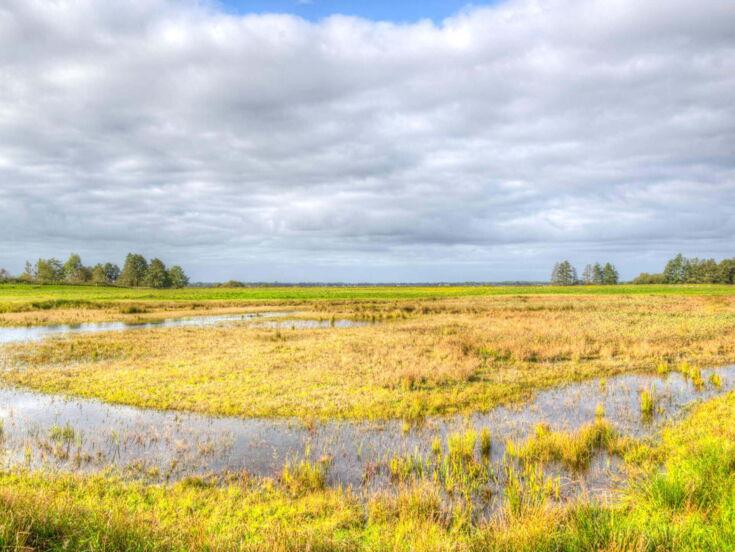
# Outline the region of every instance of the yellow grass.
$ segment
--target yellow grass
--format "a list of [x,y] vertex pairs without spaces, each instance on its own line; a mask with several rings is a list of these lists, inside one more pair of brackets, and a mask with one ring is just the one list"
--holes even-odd
[[212,328],[180,328],[84,335],[7,348],[2,381],[49,392],[70,394],[141,406],[243,416],[321,418],[417,418],[425,415],[486,410],[499,403],[526,397],[536,389],[575,380],[637,370],[655,371],[660,363],[674,364],[685,361],[698,365],[717,365],[735,361],[735,299],[724,296],[508,296],[393,302],[339,302],[312,304],[308,307],[321,318],[341,317],[378,321],[364,328],[301,330],[266,330],[241,325]]

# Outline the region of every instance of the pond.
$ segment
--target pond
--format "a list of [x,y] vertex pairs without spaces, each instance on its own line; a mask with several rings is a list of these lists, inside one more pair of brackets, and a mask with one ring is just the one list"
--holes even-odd
[[12,343],[36,341],[55,336],[63,336],[84,333],[139,330],[162,328],[189,327],[202,327],[238,323],[251,323],[260,327],[291,329],[342,328],[363,326],[367,323],[343,319],[332,320],[296,319],[276,320],[300,314],[301,313],[275,311],[256,313],[211,315],[164,319],[144,322],[126,322],[122,321],[36,326],[14,327],[0,327],[0,345]]
[[[242,471],[261,476],[277,476],[287,461],[304,458],[330,457],[329,483],[364,488],[367,475],[395,455],[414,453],[430,455],[432,439],[439,437],[444,443],[448,434],[470,428],[489,428],[493,439],[491,461],[499,465],[503,460],[507,439],[522,440],[531,434],[535,425],[543,421],[556,430],[574,430],[594,420],[597,404],[603,404],[606,419],[623,435],[642,437],[655,434],[664,422],[679,416],[687,405],[735,388],[735,365],[715,370],[723,382],[718,388],[710,384],[698,387],[677,372],[664,376],[632,374],[609,378],[603,382],[597,379],[538,392],[533,400],[523,405],[497,407],[485,413],[445,418],[430,418],[420,425],[408,428],[399,420],[383,422],[356,422],[334,421],[307,427],[297,420],[247,419],[151,410],[108,404],[101,401],[53,396],[20,389],[0,389],[0,418],[3,424],[5,463],[35,468],[92,471],[115,467],[132,476],[143,475],[165,480],[205,474]],[[584,476],[567,474],[571,486],[609,486],[609,470],[615,462],[602,456]],[[640,414],[639,395],[642,388],[654,390],[658,412],[649,420]],[[376,476],[366,484],[379,487],[385,481]],[[703,370],[703,377],[708,377],[712,370]]]

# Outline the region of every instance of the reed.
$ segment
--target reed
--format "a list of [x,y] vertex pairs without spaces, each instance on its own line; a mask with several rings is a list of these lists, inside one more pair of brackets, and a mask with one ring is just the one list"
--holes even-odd
[[645,418],[649,418],[653,416],[655,409],[655,405],[656,401],[654,388],[652,387],[648,389],[642,389],[640,396],[640,409],[641,413]]
[[618,441],[618,436],[610,424],[605,419],[598,419],[593,422],[584,426],[575,432],[552,431],[547,424],[537,424],[534,433],[525,443],[519,444],[510,441],[507,446],[507,455],[523,460],[528,463],[544,463],[552,461],[556,461],[573,470],[581,470],[587,467],[594,453],[599,450],[615,451]]

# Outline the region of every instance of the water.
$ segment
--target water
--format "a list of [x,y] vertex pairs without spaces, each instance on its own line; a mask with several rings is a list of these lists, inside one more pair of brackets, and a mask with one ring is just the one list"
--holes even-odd
[[[594,420],[598,404],[603,406],[606,418],[620,434],[637,438],[655,435],[664,423],[680,416],[689,404],[735,389],[735,365],[716,370],[722,381],[721,389],[707,383],[699,389],[677,372],[665,376],[632,374],[593,380],[541,391],[526,404],[497,407],[486,413],[430,419],[407,430],[399,419],[380,423],[333,421],[307,428],[297,420],[267,420],[209,416],[178,412],[168,412],[113,405],[94,400],[61,397],[12,388],[0,388],[0,419],[3,429],[0,444],[0,461],[7,466],[23,465],[33,469],[91,472],[114,469],[129,477],[168,481],[190,476],[244,472],[259,476],[276,477],[287,462],[300,460],[308,454],[311,459],[330,458],[329,484],[350,486],[366,493],[391,487],[386,466],[391,457],[412,454],[431,457],[431,441],[438,436],[446,448],[447,434],[467,430],[488,428],[493,436],[490,465],[497,476],[489,485],[493,497],[481,505],[484,513],[492,512],[502,499],[504,482],[502,474],[507,440],[524,441],[538,423],[545,422],[554,430],[573,431]],[[229,314],[170,319],[143,323],[110,322],[0,329],[0,344],[35,340],[78,333],[241,323],[268,329],[309,329],[363,326],[365,322],[287,318],[294,312],[268,312],[255,314]],[[594,500],[607,498],[624,483],[621,460],[599,452],[584,473],[572,473],[558,465],[546,465],[545,473],[559,478],[562,501],[583,497]],[[640,415],[640,390],[653,389],[658,410],[651,420]],[[715,370],[703,370],[704,380]]]
[[[328,422],[309,429],[297,421],[247,419],[150,410],[106,404],[95,400],[65,398],[16,389],[0,389],[0,415],[4,428],[5,463],[46,469],[90,472],[113,466],[132,476],[146,476],[167,480],[193,475],[243,471],[260,476],[277,476],[286,461],[303,458],[308,449],[313,460],[325,456],[332,458],[328,482],[356,487],[379,486],[385,480],[378,476],[365,483],[366,473],[381,473],[378,468],[392,456],[416,452],[429,456],[431,440],[438,435],[445,443],[447,434],[469,428],[490,428],[493,437],[492,462],[498,465],[503,461],[506,439],[524,440],[538,422],[546,422],[555,430],[574,430],[594,420],[597,404],[603,404],[606,418],[621,434],[639,438],[655,434],[664,422],[678,417],[691,402],[712,397],[735,387],[735,365],[715,370],[723,380],[721,389],[708,384],[699,389],[676,372],[664,377],[635,374],[608,378],[604,386],[597,379],[539,392],[530,403],[514,407],[499,407],[483,414],[430,419],[406,432],[401,421],[376,422]],[[585,475],[562,473],[567,494],[608,489],[616,471],[616,460],[600,456]],[[641,388],[654,389],[660,411],[650,421],[640,417],[639,395]],[[705,380],[713,370],[703,370]],[[63,436],[65,426],[72,429]]]
[[10,343],[38,341],[49,337],[69,335],[80,333],[138,330],[161,328],[188,327],[203,327],[229,323],[248,322],[261,327],[291,329],[341,328],[362,326],[366,323],[341,319],[332,321],[328,320],[295,319],[283,320],[271,320],[275,318],[282,318],[299,314],[292,312],[263,312],[261,313],[212,315],[181,318],[172,318],[147,322],[107,322],[19,327],[0,327],[0,346]]
[[272,329],[312,329],[335,328],[364,327],[372,324],[365,321],[358,321],[346,319],[316,320],[317,319],[289,319],[285,320],[270,320],[253,322],[253,326]]

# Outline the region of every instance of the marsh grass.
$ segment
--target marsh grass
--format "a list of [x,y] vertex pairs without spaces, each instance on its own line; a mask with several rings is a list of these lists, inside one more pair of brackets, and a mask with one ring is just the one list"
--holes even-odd
[[645,419],[649,419],[653,417],[655,411],[656,399],[655,391],[652,385],[649,389],[642,389],[640,395],[640,408],[641,414]]
[[[316,312],[325,320],[345,318],[377,321],[375,326],[338,330],[269,330],[242,326],[141,331],[134,335],[112,334],[82,336],[9,348],[9,369],[2,373],[3,380],[47,391],[82,395],[125,404],[247,416],[298,416],[313,428],[324,418],[402,418],[409,430],[428,415],[476,411],[528,396],[535,389],[591,377],[605,378],[622,372],[662,366],[683,372],[696,386],[703,376],[691,367],[735,360],[735,303],[731,297],[675,296],[670,293],[690,293],[690,288],[667,288],[669,295],[620,295],[622,287],[598,296],[546,294],[554,289],[349,289],[185,290],[162,293],[146,290],[14,289],[0,286],[0,322],[101,319],[242,308],[246,301],[296,306]],[[291,460],[274,480],[250,477],[213,483],[198,477],[170,485],[128,481],[109,475],[86,476],[20,471],[0,472],[0,548],[12,550],[412,550],[610,550],[729,550],[735,540],[735,423],[735,397],[729,395],[696,407],[688,418],[665,432],[661,444],[632,445],[617,437],[598,408],[594,421],[575,433],[555,432],[541,425],[527,442],[508,445],[508,456],[500,468],[490,464],[491,433],[470,429],[432,440],[431,453],[395,456],[375,470],[395,483],[386,491],[365,497],[328,486],[330,458]],[[543,474],[543,463],[556,461],[573,470],[583,470],[597,451],[621,452],[637,470],[620,503],[559,505],[560,482]],[[66,457],[78,436],[71,427],[60,426],[39,437]],[[495,518],[483,519],[475,509],[497,484],[502,484],[502,507]],[[120,311],[138,303],[149,312],[124,314]],[[645,408],[641,394],[641,411],[655,411],[655,396]],[[153,468],[141,462],[137,476]]]
[[704,385],[704,380],[702,374],[701,368],[693,365],[686,361],[681,363],[677,367],[677,371],[681,373],[684,377],[686,379],[690,380],[696,389],[701,389]]
[[483,428],[480,433],[480,451],[481,455],[485,457],[489,457],[491,452],[492,444],[492,439],[490,430],[486,428]]
[[297,496],[324,489],[326,484],[329,467],[331,464],[331,459],[327,458],[323,458],[317,461],[311,461],[307,453],[307,457],[297,462],[287,462],[282,471],[280,481],[291,494]]
[[541,465],[534,462],[528,462],[523,464],[520,469],[512,463],[506,463],[504,469],[506,482],[504,499],[505,503],[505,514],[513,518],[529,517],[537,514],[546,507],[548,498],[553,497],[559,498],[560,488],[558,479],[551,478],[546,476]]
[[486,454],[481,447],[478,455],[478,434],[473,428],[462,432],[451,433],[447,437],[445,454],[440,440],[436,437],[432,443],[432,452],[427,457],[417,450],[408,454],[392,456],[387,463],[388,472],[393,481],[404,484],[408,482],[427,481],[433,482],[446,492],[468,497],[482,490],[492,476],[492,468],[488,461],[489,448]]
[[55,424],[49,429],[49,437],[53,442],[68,444],[74,441],[76,434],[75,429],[68,424],[62,426]]
[[280,482],[247,478],[219,486],[201,480],[165,485],[150,485],[123,481],[114,477],[0,472],[0,547],[9,550],[163,551],[206,550],[438,551],[584,551],[732,550],[735,539],[735,424],[721,422],[735,418],[735,394],[729,394],[696,406],[686,419],[665,430],[659,445],[638,448],[650,465],[638,473],[616,503],[557,505],[558,481],[544,477],[539,465],[506,463],[504,477],[508,482],[499,516],[487,520],[474,518],[465,499],[447,504],[440,483],[424,479],[392,491],[373,494],[365,505],[351,492],[307,485],[295,496]]
[[543,463],[555,461],[573,470],[582,470],[587,468],[593,456],[596,451],[605,450],[609,452],[615,452],[619,441],[617,434],[609,422],[603,419],[599,418],[593,422],[584,426],[577,431],[573,432],[552,431],[547,424],[539,424],[535,427],[534,435],[522,444],[517,444],[511,441],[506,445],[506,451],[509,456],[514,457],[529,463]]
[[735,304],[729,297],[713,305],[704,297],[666,296],[527,296],[517,295],[425,301],[351,301],[310,303],[307,308],[326,319],[371,317],[401,311],[401,318],[366,327],[337,329],[271,330],[240,325],[205,328],[175,328],[76,336],[7,348],[9,369],[0,374],[3,381],[52,393],[65,393],[144,407],[187,410],[224,415],[326,419],[402,419],[414,425],[428,416],[483,411],[502,403],[525,399],[537,389],[597,376],[602,378],[626,371],[648,370],[657,363],[703,365],[721,364],[735,360]]

